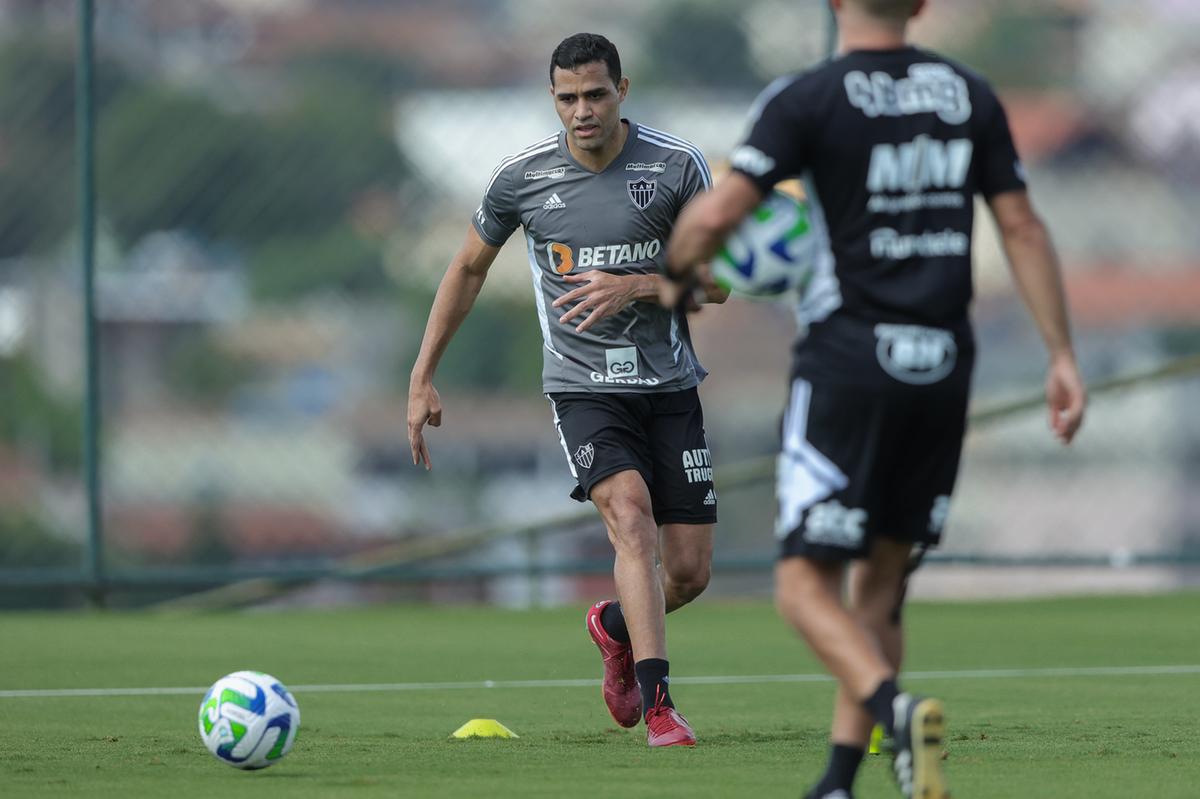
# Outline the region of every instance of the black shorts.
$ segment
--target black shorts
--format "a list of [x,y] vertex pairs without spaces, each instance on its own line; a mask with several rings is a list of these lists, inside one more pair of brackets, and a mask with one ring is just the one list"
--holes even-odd
[[703,425],[703,413],[696,388],[659,394],[611,393],[559,393],[547,395],[554,409],[556,426],[573,476],[579,483],[570,496],[581,502],[589,499],[593,487],[607,476],[632,468],[640,473],[648,486],[656,524],[712,524],[716,522],[716,497],[711,459]]
[[881,391],[794,379],[783,428],[783,445],[777,472],[779,508],[776,533],[781,542],[781,557],[842,560],[866,557],[875,536],[913,543],[924,549],[939,544],[957,475],[965,430],[969,388],[965,381]]

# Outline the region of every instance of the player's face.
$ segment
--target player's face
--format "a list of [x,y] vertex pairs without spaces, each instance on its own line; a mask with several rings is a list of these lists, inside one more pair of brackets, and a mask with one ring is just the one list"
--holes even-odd
[[551,91],[559,117],[574,147],[580,150],[602,150],[617,134],[620,124],[620,105],[628,91],[628,78],[623,78],[614,84],[604,62],[594,62],[569,70],[559,67],[554,70]]

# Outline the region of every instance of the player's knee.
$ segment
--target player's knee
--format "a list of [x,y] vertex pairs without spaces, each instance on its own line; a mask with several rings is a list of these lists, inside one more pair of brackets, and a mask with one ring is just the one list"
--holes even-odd
[[634,554],[654,556],[657,548],[657,531],[649,504],[636,498],[622,497],[614,497],[609,500],[602,509],[612,543],[616,549]]
[[790,579],[777,579],[775,586],[775,603],[777,611],[783,616],[790,619],[797,606],[803,606],[806,602],[805,594],[811,588],[805,582],[792,578]]
[[842,566],[838,563],[817,561],[803,558],[788,558],[776,566],[775,601],[777,609],[783,617],[793,620],[810,608],[823,606],[833,586],[839,583]]
[[674,595],[686,602],[690,602],[702,594],[709,584],[711,576],[710,563],[698,561],[687,565],[684,569],[673,569],[667,572]]

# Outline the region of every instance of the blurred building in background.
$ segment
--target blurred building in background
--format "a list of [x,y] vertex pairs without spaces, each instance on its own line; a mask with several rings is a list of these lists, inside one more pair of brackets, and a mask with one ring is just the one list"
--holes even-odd
[[[101,328],[106,566],[135,573],[165,567],[310,566],[404,542],[438,541],[457,530],[555,517],[573,510],[571,483],[539,384],[541,343],[522,248],[507,246],[438,373],[446,426],[430,434],[434,472],[412,468],[406,441],[406,382],[438,278],[463,236],[491,169],[502,157],[559,128],[547,91],[549,53],[561,38],[584,29],[605,33],[619,46],[632,86],[626,115],[691,139],[718,166],[738,139],[749,103],[771,78],[821,60],[830,44],[827,9],[821,0],[616,0],[599,4],[523,0],[107,0],[97,4],[98,304]],[[1000,89],[1040,208],[1063,254],[1083,367],[1093,381],[1200,350],[1200,9],[1190,0],[933,1],[915,38],[975,67]],[[80,561],[85,533],[80,444],[83,340],[74,184],[75,3],[71,0],[0,0],[0,482],[0,568],[73,569]],[[971,437],[945,551],[982,557],[1103,557],[1125,566],[1148,554],[1165,561],[1200,550],[1200,504],[1191,488],[1200,476],[1200,383],[1193,377],[1099,398],[1078,446],[1059,452],[1038,411],[979,428]],[[717,468],[774,449],[793,321],[786,307],[734,302],[696,317],[697,348],[712,374],[703,391]],[[1039,339],[1014,293],[988,217],[981,214],[977,239],[978,400],[984,404],[1037,391],[1045,362]],[[488,579],[425,585],[421,596],[527,602],[532,588],[520,569],[601,562],[609,550],[597,525],[566,534],[480,545],[453,561],[464,567],[493,566]],[[1178,569],[1052,572],[928,576],[927,591],[967,592],[1109,586],[1166,587],[1187,576]],[[773,553],[771,484],[723,494],[718,560],[763,565]],[[606,584],[555,574],[538,583],[541,600],[571,601]],[[715,584],[719,591],[762,591],[768,580],[760,573]]]

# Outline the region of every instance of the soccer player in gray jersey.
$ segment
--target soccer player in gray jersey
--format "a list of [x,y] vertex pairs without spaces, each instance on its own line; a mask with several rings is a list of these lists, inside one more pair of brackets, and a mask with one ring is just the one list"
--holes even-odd
[[829,249],[822,253],[800,312],[806,328],[794,350],[791,399],[785,418],[779,468],[777,599],[779,609],[838,679],[829,765],[807,799],[852,799],[853,784],[874,721],[891,737],[894,773],[905,797],[944,799],[949,796],[941,765],[945,720],[941,701],[902,692],[897,680],[905,645],[901,612],[908,574],[941,537],[960,462],[975,347],[968,311],[972,293],[970,256],[976,194],[988,200],[1018,285],[1048,348],[1046,397],[1052,431],[1068,444],[1083,420],[1087,394],[1074,357],[1058,260],[1044,225],[1033,209],[1003,108],[985,79],[946,58],[906,44],[906,26],[925,0],[830,0],[840,25],[837,57],[772,84],[755,104],[747,137],[731,158],[733,172],[680,218],[669,246],[671,269],[682,272],[708,257],[778,181],[800,176]]
[[[620,107],[629,89],[615,47],[601,35],[578,34],[563,41],[551,55],[550,90],[564,129],[503,160],[491,175],[465,241],[439,286],[409,386],[408,426],[414,464],[431,465],[423,427],[441,425],[442,407],[431,381],[439,359],[474,302],[498,250],[519,226],[523,228],[544,346],[543,384],[576,486],[572,497],[596,504],[615,550],[614,576],[620,601],[598,601],[586,614],[586,629],[600,650],[604,665],[603,697],[613,718],[627,728],[645,718],[650,746],[695,745],[694,731],[675,709],[669,690],[664,615],[697,598],[709,581],[716,498],[697,387],[706,374],[693,352],[685,313],[678,310],[679,291],[662,276],[666,241],[683,206],[710,186],[710,173],[700,150],[680,138],[620,118]],[[709,285],[700,300],[721,302],[724,294]]]

